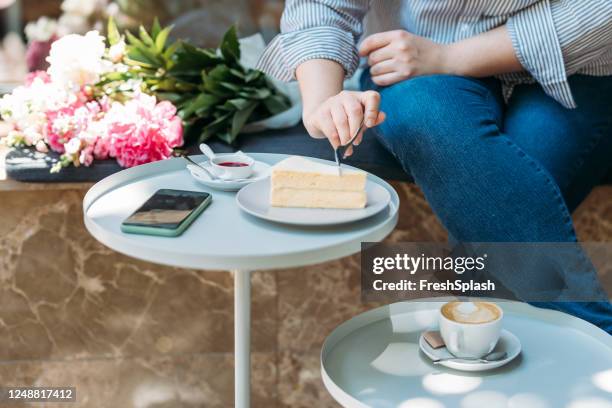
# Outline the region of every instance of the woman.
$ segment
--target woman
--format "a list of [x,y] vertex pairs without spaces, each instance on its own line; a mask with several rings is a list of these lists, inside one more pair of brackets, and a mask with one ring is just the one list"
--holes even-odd
[[[612,153],[612,3],[608,0],[410,0],[402,1],[338,0],[288,0],[281,24],[282,34],[273,40],[260,61],[260,68],[281,80],[297,79],[302,93],[304,125],[312,137],[327,138],[334,147],[347,142],[363,120],[367,128],[377,127],[374,132],[410,173],[453,238],[465,242],[577,242],[570,214],[610,168]],[[589,320],[612,333],[612,313],[609,302],[547,304]],[[343,79],[353,74],[362,56],[368,67],[361,79],[362,92],[342,91]],[[374,33],[366,36],[357,47],[366,13],[370,24],[379,24]],[[594,282],[592,270],[587,277]]]

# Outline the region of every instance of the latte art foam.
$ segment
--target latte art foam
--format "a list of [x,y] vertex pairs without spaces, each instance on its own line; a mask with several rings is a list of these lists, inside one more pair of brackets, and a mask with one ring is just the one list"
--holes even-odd
[[486,302],[456,302],[449,302],[443,306],[441,312],[446,318],[459,323],[473,323],[471,324],[486,323],[498,319],[500,315],[500,311],[496,305]]

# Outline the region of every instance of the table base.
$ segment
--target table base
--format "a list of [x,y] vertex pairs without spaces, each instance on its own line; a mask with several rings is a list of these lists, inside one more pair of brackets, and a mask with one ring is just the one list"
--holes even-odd
[[236,408],[248,408],[250,405],[250,371],[251,367],[250,350],[251,296],[251,290],[250,271],[244,270],[234,270],[234,341],[235,355],[234,359],[235,373],[235,386],[234,391]]

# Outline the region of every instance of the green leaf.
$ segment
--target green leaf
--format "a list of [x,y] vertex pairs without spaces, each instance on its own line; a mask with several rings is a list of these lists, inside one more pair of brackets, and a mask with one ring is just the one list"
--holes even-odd
[[230,132],[221,132],[216,134],[216,136],[221,140],[228,144],[232,144],[234,142],[235,138],[235,137],[232,136]]
[[240,58],[240,49],[235,26],[231,26],[228,30],[224,35],[221,45],[220,49],[223,56],[228,62],[233,63],[237,63]]
[[252,98],[259,99],[261,100],[269,97],[272,93],[272,91],[268,88],[261,88],[254,90],[254,91],[251,95]]
[[134,46],[132,47],[137,47],[145,49],[147,49],[147,46],[139,39],[131,33],[129,31],[125,31],[128,43],[128,44]]
[[162,53],[164,49],[169,35],[173,27],[169,26],[160,31],[158,34],[155,38],[155,46],[158,52]]
[[263,76],[263,72],[256,70],[250,70],[245,77],[245,82],[249,83],[259,79]]
[[175,92],[158,92],[160,91],[156,92],[157,97],[162,100],[166,100],[172,102],[173,104],[177,104],[186,96],[182,94]]
[[230,69],[225,65],[220,65],[222,64],[215,66],[213,69],[208,72],[208,76],[213,80],[221,82],[224,81],[230,81],[232,80],[232,76],[230,72]]
[[154,46],[154,41],[146,30],[141,24],[139,27],[139,34],[141,41],[147,45],[148,46]]
[[170,61],[170,63],[173,56],[174,56],[181,44],[177,41],[166,48],[162,55],[164,59]]
[[244,80],[246,79],[244,72],[243,73],[240,69],[232,68],[231,68],[229,72],[234,76],[239,79]]
[[158,17],[155,17],[153,23],[151,30],[151,35],[155,40],[161,31],[161,26]]
[[155,60],[155,55],[150,55],[146,52],[142,52],[142,50],[138,48],[132,48],[127,52],[128,59],[144,64],[149,67],[155,67],[157,64]]
[[275,114],[285,111],[289,108],[289,104],[285,97],[278,95],[273,95],[263,100],[264,105],[270,113]]
[[226,100],[226,104],[233,106],[235,109],[240,110],[244,109],[249,106],[252,102],[252,101],[247,99],[241,98],[234,98],[236,99],[231,99],[227,101]]
[[232,140],[230,142],[231,144],[238,135],[258,104],[257,102],[251,102],[251,104],[235,113],[232,120],[231,133]]
[[191,115],[197,111],[202,111],[211,107],[217,103],[219,99],[213,95],[207,94],[200,94],[193,100],[183,109],[181,114],[183,119],[188,119]]
[[232,115],[231,113],[227,113],[217,118],[212,122],[204,127],[204,129],[200,137],[200,141],[203,141],[214,135],[219,134],[224,132],[228,132]]
[[181,47],[176,52],[174,59],[175,61],[170,71],[170,75],[177,75],[200,76],[202,70],[218,65],[219,59],[216,55],[212,54],[207,50],[201,49],[185,43],[181,43]]
[[238,92],[239,92],[241,88],[239,85],[226,82],[219,82],[219,85],[231,91]]
[[119,32],[115,22],[112,16],[108,18],[107,31],[107,35],[108,41],[111,46],[116,44],[120,42],[121,38],[121,36]]

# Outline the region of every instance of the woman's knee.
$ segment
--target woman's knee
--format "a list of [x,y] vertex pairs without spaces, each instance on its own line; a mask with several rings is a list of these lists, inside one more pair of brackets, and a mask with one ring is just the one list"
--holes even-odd
[[397,154],[416,154],[420,157],[429,156],[435,150],[440,154],[440,150],[452,143],[452,135],[456,132],[457,109],[449,88],[449,79],[442,76],[417,77],[397,84],[381,90],[381,110],[386,113],[387,120],[379,126],[378,133],[384,144]]

